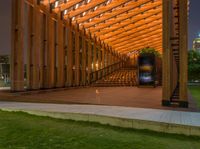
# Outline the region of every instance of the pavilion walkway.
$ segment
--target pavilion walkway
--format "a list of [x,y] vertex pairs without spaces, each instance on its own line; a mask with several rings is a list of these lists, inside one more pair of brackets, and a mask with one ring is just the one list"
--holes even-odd
[[117,106],[130,107],[149,108],[158,109],[168,109],[172,110],[191,111],[197,111],[196,105],[192,99],[193,98],[189,98],[189,108],[168,107],[164,107],[161,105],[162,95],[162,87],[153,88],[149,88],[127,87],[84,87],[78,88],[68,88],[58,89],[44,90],[28,91],[16,93],[11,93],[8,91],[0,91],[0,100],[5,101],[20,101],[24,102],[45,103],[49,103],[72,104],[77,104],[100,105]]

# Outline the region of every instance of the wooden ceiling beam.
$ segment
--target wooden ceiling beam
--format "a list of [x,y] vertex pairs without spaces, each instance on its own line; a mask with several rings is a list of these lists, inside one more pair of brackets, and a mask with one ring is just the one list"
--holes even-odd
[[89,11],[102,4],[103,4],[109,0],[96,0],[94,1],[89,2],[91,3],[85,4],[83,5],[72,11],[71,11],[64,16],[64,18],[72,18],[77,16],[87,11]]
[[159,26],[160,29],[161,25],[160,24],[158,25],[156,25],[150,28],[146,28],[142,30],[143,29],[136,31],[138,32],[133,32],[133,33],[129,35],[119,39],[110,43],[111,45],[115,45],[125,41],[129,40],[133,38],[135,38],[142,35],[153,32],[157,31],[158,26]]
[[117,47],[113,47],[114,49],[118,49],[133,46],[131,45],[135,45],[139,43],[143,43],[144,42],[145,43],[147,41],[154,41],[155,39],[158,40],[156,39],[161,39],[160,42],[162,42],[162,38],[161,40],[162,36],[162,33],[158,33],[160,34],[155,34],[151,36],[147,37],[146,37],[142,39],[127,43],[122,45],[118,45]]
[[[115,18],[108,20],[104,23],[99,24],[95,24],[95,26],[91,27],[89,27],[90,30],[94,30],[95,32],[99,32],[103,29],[114,26],[115,25],[125,21],[129,19],[132,19],[133,22],[137,19],[135,19],[139,14],[139,16],[143,15],[147,17],[151,16],[151,14],[148,15],[148,13],[154,13],[155,11],[155,15],[157,13],[161,13],[162,11],[161,5],[158,1],[156,4],[151,4],[154,6],[148,5],[141,8],[138,8],[138,11],[134,10],[127,13],[121,14],[123,15],[118,16]],[[87,23],[85,23],[84,26],[86,28],[88,28]],[[154,7],[158,7],[157,9],[153,9]],[[133,20],[134,18],[135,20]]]
[[120,7],[128,2],[130,2],[130,0],[120,0],[116,1],[112,1],[109,5],[103,6],[96,10],[97,11],[87,13],[84,17],[79,17],[81,18],[76,19],[77,23],[83,23],[89,21],[89,20],[101,15],[102,15],[109,11],[113,11],[111,10],[114,9],[118,7]]
[[139,43],[134,45],[130,45],[127,47],[122,48],[117,50],[118,51],[121,53],[125,51],[128,52],[130,52],[132,50],[138,49],[138,46],[142,46],[142,49],[148,47],[153,47],[151,46],[157,44],[158,45],[162,45],[162,43],[160,42],[163,42],[158,39],[160,38],[156,38],[153,40],[149,41],[147,40],[142,42],[144,43]]
[[162,33],[162,29],[158,30],[155,30],[155,31],[144,34],[136,35],[135,37],[128,40],[121,42],[116,43],[118,44],[112,44],[112,47],[115,48],[116,48],[121,45],[125,45],[129,43],[131,43],[136,41],[141,40],[147,37],[150,37],[154,35],[161,34]]
[[59,6],[53,9],[53,11],[57,12],[61,12],[59,11],[64,12],[62,11],[67,10],[71,8],[76,6],[78,4],[85,2],[85,0],[70,0],[65,3],[60,4]]
[[148,47],[151,47],[156,44],[157,45],[162,45],[161,41],[157,39],[154,39],[150,41],[145,41],[145,42],[134,45],[129,45],[131,46],[124,48],[119,48],[114,50],[121,52],[119,53],[125,53],[123,52],[127,53],[134,50],[141,49]]
[[53,13],[60,15],[60,12],[63,12],[64,18],[72,21],[72,25],[79,25],[79,29],[85,31],[90,34],[91,38],[100,41],[99,44],[103,43],[120,53],[126,54],[132,50],[137,49],[142,47],[153,46],[162,47],[162,0],[137,0],[133,1],[129,0],[112,0],[111,2],[107,0],[66,0],[68,1],[60,0],[43,0],[41,5],[45,5],[49,8],[50,4]]
[[159,22],[156,20],[160,20],[161,23],[161,17],[163,16],[159,15],[158,16],[154,16],[150,18],[143,20],[139,21],[134,24],[128,23],[130,24],[126,23],[127,26],[123,25],[123,27],[125,28],[120,28],[122,25],[121,26],[120,25],[118,30],[117,26],[114,31],[114,28],[109,30],[105,30],[101,32],[105,34],[98,35],[100,34],[94,34],[97,36],[101,39],[103,40],[108,38],[112,38],[112,36],[121,35],[119,34],[125,33],[130,31],[134,31],[136,29],[140,27],[145,26],[152,23],[157,22]]
[[144,47],[142,48],[149,47],[153,44],[155,43],[158,44],[162,45],[161,41],[162,42],[163,41],[156,39],[154,39],[149,41],[147,40],[142,42],[144,43],[139,43],[132,45],[127,46],[129,47],[122,47],[115,49],[113,49],[121,53],[124,51],[128,51],[129,52],[135,49],[139,49],[136,47],[140,46]]
[[134,4],[130,5],[130,4],[120,9],[114,10],[112,13],[104,14],[102,17],[93,19],[90,23],[84,23],[84,27],[87,28],[91,28],[89,27],[95,26],[101,23],[105,23],[105,21],[113,18],[117,18],[115,17],[118,16],[122,14],[126,13],[130,10],[136,9],[138,7],[147,3],[152,2],[152,0],[144,0],[140,1],[132,2]]
[[56,2],[58,0],[41,0],[40,2],[45,5],[48,5]]
[[162,18],[162,15],[157,13],[149,13],[151,14],[147,15],[148,17],[141,15],[138,16],[132,19],[124,21],[123,23],[117,24],[108,28],[101,29],[101,31],[99,32],[95,32],[98,30],[90,30],[90,32],[95,34],[97,36],[108,36],[111,32],[113,35],[113,33],[125,30],[125,29],[129,28],[129,29],[133,27],[136,28],[134,27],[138,26],[136,27],[141,26],[144,24],[147,24],[154,21],[158,20]]
[[[153,28],[154,30],[162,28],[162,20],[158,20],[160,21],[155,21],[148,24],[145,24],[141,26],[135,28],[131,30],[125,31],[123,33],[117,34],[112,34],[112,36],[107,36],[103,38],[101,36],[101,40],[103,40],[107,42],[111,43],[117,40],[117,39],[121,39],[128,36],[132,35],[137,32],[147,29],[149,29]],[[157,28],[154,28],[154,26],[157,26]]]

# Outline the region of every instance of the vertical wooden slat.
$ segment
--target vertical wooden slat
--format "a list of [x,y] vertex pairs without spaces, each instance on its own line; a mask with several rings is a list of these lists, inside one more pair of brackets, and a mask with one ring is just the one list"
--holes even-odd
[[27,26],[28,30],[27,28],[27,50],[26,48],[27,53],[26,58],[27,56],[26,60],[27,58],[26,68],[27,84],[27,89],[32,89],[33,83],[33,73],[32,69],[33,63],[33,36],[34,36],[33,29],[34,28],[33,25],[33,14],[34,8],[32,6],[28,5],[26,5],[27,7],[26,6],[28,13],[28,17],[27,22],[28,20]]
[[86,40],[83,36],[82,41],[82,82],[83,84],[81,85],[86,85]]
[[33,6],[29,6],[28,11],[28,41],[27,58],[27,88],[30,89],[38,89],[40,88],[39,77],[39,61],[38,59],[41,46],[41,33],[40,29],[41,25],[40,11],[38,7],[37,2],[36,0],[33,1]]
[[[107,47],[108,49],[108,55],[109,53],[108,58],[108,66],[112,65],[111,64],[112,59],[111,56],[111,51],[109,47]],[[109,74],[111,72],[111,68],[109,68]]]
[[47,60],[47,68],[48,84],[48,88],[52,88],[55,87],[55,34],[54,30],[55,24],[54,24],[55,22],[50,16],[49,14],[48,19],[48,25],[47,23],[48,29],[48,45],[47,54],[48,52],[47,57],[48,55]]
[[[103,70],[105,67],[105,50],[106,49],[102,48],[102,66]],[[103,71],[103,77],[105,74],[105,70],[104,70]]]
[[67,84],[68,86],[72,86],[72,32],[70,20],[68,20],[67,26],[68,30],[67,34],[68,32],[68,44],[67,59],[68,63],[67,68]]
[[171,63],[170,60],[171,54],[170,37],[170,8],[171,0],[163,0],[163,18],[164,18],[163,21],[163,80],[163,93],[162,97],[163,99],[163,105],[167,105],[166,106],[170,105],[171,87],[170,89],[171,79],[172,81],[170,67]]
[[93,62],[93,71],[95,72],[97,69],[96,65],[97,63],[97,50],[96,43],[94,41],[93,50],[94,48],[94,52],[93,55],[94,53],[93,57],[94,55]]
[[102,68],[105,68],[105,49],[103,48],[101,48],[102,52]]
[[179,0],[179,10],[180,32],[180,38],[179,36],[180,47],[179,51],[180,55],[180,78],[179,76],[180,82],[180,100],[182,103],[181,107],[182,106],[187,107],[188,105],[188,95],[187,90],[188,70],[188,56],[187,58],[188,52],[188,0]]
[[80,82],[79,83],[80,79],[80,53],[79,40],[79,36],[78,25],[76,25],[75,38],[75,85],[78,86],[79,86]]
[[33,14],[34,20],[33,19],[34,23],[34,47],[33,56],[34,54],[33,61],[33,89],[39,89],[40,87],[40,61],[38,60],[40,56],[41,46],[42,48],[41,44],[42,46],[41,37],[41,15],[39,7],[37,3],[37,0],[35,0],[34,3],[34,16]]
[[43,28],[42,26],[43,34],[43,45],[41,53],[42,53],[41,57],[41,61],[43,61],[41,65],[42,66],[44,66],[41,69],[42,74],[41,75],[41,84],[42,82],[41,87],[44,88],[48,88],[48,78],[47,65],[48,61],[47,63],[48,55],[47,56],[48,52],[48,14],[44,14],[43,19]]
[[90,85],[91,80],[90,76],[92,63],[92,46],[90,40],[88,43],[88,82]]
[[[94,42],[93,47],[93,71],[94,73],[97,69],[97,51],[96,42]],[[93,80],[96,80],[97,79],[95,73],[93,76]]]
[[11,53],[11,90],[14,91],[23,91],[24,89],[24,48],[24,25],[23,27],[24,19],[24,0],[12,0],[12,23],[11,30],[12,28],[11,34],[12,32],[11,38],[12,36],[11,44],[12,48]]
[[[110,66],[109,65],[109,52],[106,46],[104,46],[106,54],[106,67]],[[109,69],[106,69],[106,76],[109,72]]]
[[58,20],[57,31],[58,29],[58,55],[57,59],[58,58],[57,74],[57,87],[64,87],[65,85],[64,73],[65,65],[65,56],[64,41],[64,29],[63,20],[61,19],[61,15],[60,13]]
[[101,48],[98,48],[98,70],[102,68],[102,64],[101,66],[102,62],[102,57]]

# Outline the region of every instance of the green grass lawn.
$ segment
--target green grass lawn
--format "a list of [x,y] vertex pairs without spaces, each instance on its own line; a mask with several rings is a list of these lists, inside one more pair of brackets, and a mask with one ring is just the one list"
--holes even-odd
[[200,107],[200,86],[190,86],[189,88],[191,93],[193,97],[197,102],[199,109]]
[[0,111],[0,149],[200,149],[200,137],[190,137],[179,135],[174,135],[159,133],[143,130],[124,129],[92,123],[71,121],[67,120],[62,120],[45,117],[39,117],[17,112],[17,113],[6,112]]

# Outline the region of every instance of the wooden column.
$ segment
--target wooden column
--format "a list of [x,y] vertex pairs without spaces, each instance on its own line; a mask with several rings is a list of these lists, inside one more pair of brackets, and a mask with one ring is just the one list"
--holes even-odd
[[103,48],[101,48],[102,52],[102,68],[105,68],[105,49]]
[[80,80],[80,54],[79,39],[79,33],[78,24],[76,24],[75,35],[75,85],[78,86],[79,86]]
[[[96,69],[100,70],[102,67],[102,66],[101,63],[102,65],[102,60],[101,49],[102,48],[98,47],[98,68]],[[102,77],[102,72],[99,71],[98,74],[98,79]]]
[[41,45],[41,16],[39,7],[36,0],[34,0],[34,4],[32,8],[32,6],[29,6],[28,13],[28,40],[27,59],[27,89],[38,89],[40,88],[39,71],[39,67],[40,61],[37,59],[40,57]]
[[[106,68],[105,67],[105,50],[106,49],[102,48],[102,69]],[[104,70],[102,75],[104,76],[105,74],[105,70]]]
[[60,15],[57,22],[57,29],[58,33],[57,36],[58,46],[57,44],[58,48],[58,57],[57,55],[58,60],[57,73],[57,83],[56,87],[64,87],[65,85],[65,78],[64,76],[65,72],[64,74],[65,66],[65,56],[64,41],[64,34],[65,36],[64,30],[64,26],[63,21],[61,15],[63,14],[60,14]]
[[88,43],[88,82],[90,85],[91,80],[90,76],[92,63],[92,46],[90,40]]
[[94,52],[93,55],[94,53],[93,57],[94,55],[93,60],[93,71],[95,72],[97,69],[96,65],[97,63],[97,49],[95,41],[93,47],[94,48]]
[[52,88],[55,87],[55,29],[54,31],[55,24],[55,20],[52,19],[50,15],[49,14],[47,19],[48,19],[47,23],[48,22],[47,26],[48,32],[48,39],[47,43],[48,41],[47,57],[47,72],[48,84],[48,88]]
[[47,63],[48,63],[47,61],[48,57],[47,59],[48,55],[47,56],[48,52],[48,28],[47,23],[48,25],[48,19],[47,14],[44,14],[43,19],[43,25],[42,29],[43,33],[43,45],[41,53],[42,53],[41,58],[40,56],[41,60],[41,67],[42,65],[41,72],[41,80],[40,80],[42,84],[41,85],[42,88],[48,88],[48,83],[47,68]]
[[102,60],[101,49],[102,48],[98,47],[98,70],[102,68],[101,63],[102,65]]
[[[97,62],[97,49],[96,44],[94,41],[93,50],[94,50],[93,53],[94,54],[93,57],[93,72],[97,71],[97,64],[96,66]],[[93,75],[93,80],[94,80],[98,79],[96,78],[96,74]]]
[[110,59],[109,65],[112,65],[113,63],[113,52],[111,48],[109,46],[109,52],[110,50],[109,57],[109,61]]
[[37,0],[35,0],[34,3],[34,8],[35,6],[34,13],[34,18],[35,34],[34,38],[35,44],[34,55],[33,62],[34,66],[33,64],[33,89],[39,89],[40,87],[40,61],[39,59],[42,47],[42,36],[41,29],[42,25],[41,18],[41,14]]
[[179,78],[180,84],[180,106],[183,107],[188,107],[188,95],[187,91],[188,91],[187,87],[188,73],[188,56],[187,58],[188,52],[188,0],[179,0],[179,11],[180,31],[180,38],[179,36],[180,47],[179,51],[180,55],[180,74]]
[[114,63],[114,52],[111,47],[111,65],[115,64]]
[[171,77],[171,69],[170,67],[171,63],[170,61],[171,57],[171,53],[170,38],[170,31],[171,33],[170,26],[171,16],[170,14],[171,0],[163,0],[162,5],[163,3],[163,80],[163,93],[162,97],[163,99],[162,104],[165,106],[169,106],[170,104],[171,90],[170,86],[172,78]]
[[[112,52],[110,48],[111,47],[108,47],[109,51],[109,59],[108,66],[110,66],[112,65]],[[111,73],[112,69],[111,66],[109,69],[109,73]]]
[[12,0],[12,28],[11,26],[12,32],[11,30],[12,35],[11,46],[12,46],[11,55],[11,90],[14,91],[23,91],[24,89],[24,58],[23,53],[24,55],[24,48],[23,50],[24,44],[24,25],[23,27],[24,19],[24,0]]
[[[111,65],[115,64],[114,63],[114,50],[113,52],[112,48],[110,48],[111,50]],[[115,67],[111,67],[111,72],[113,72],[114,68]]]
[[115,64],[117,62],[116,57],[117,59],[117,55],[115,51],[114,52],[114,62]]
[[[106,58],[106,67],[110,66],[109,65],[109,51],[107,47],[105,45],[104,48],[105,46]],[[109,74],[109,69],[106,69],[106,75]]]
[[33,83],[33,62],[32,58],[33,60],[34,43],[33,41],[35,25],[34,27],[33,24],[34,20],[35,22],[34,18],[33,13],[34,15],[34,8],[32,6],[28,5],[25,6],[27,6],[28,16],[26,21],[28,21],[27,26],[27,49],[24,49],[27,51],[26,60],[27,58],[26,68],[27,84],[27,89],[32,89]]
[[72,86],[72,66],[73,68],[72,63],[72,41],[73,43],[72,38],[72,33],[70,20],[67,21],[67,25],[68,33],[67,31],[68,35],[68,44],[67,59],[68,63],[67,68],[67,86]]
[[108,48],[109,55],[108,58],[109,61],[108,62],[109,67],[112,63],[112,52],[110,48]]
[[86,85],[86,40],[83,34],[82,36],[82,85]]

